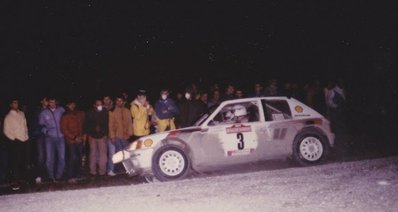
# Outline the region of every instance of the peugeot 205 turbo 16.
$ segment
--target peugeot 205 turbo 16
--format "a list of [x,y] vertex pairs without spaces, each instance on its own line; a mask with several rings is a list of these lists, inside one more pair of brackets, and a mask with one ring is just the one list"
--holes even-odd
[[210,109],[208,113],[202,115],[192,127],[184,128],[148,135],[132,143],[125,149],[114,154],[112,159],[114,163],[122,163],[128,174],[142,176],[149,180],[168,181],[185,178],[191,171],[200,172],[215,170],[221,170],[228,166],[267,160],[282,159],[290,157],[299,164],[305,166],[318,164],[324,161],[334,143],[334,135],[331,131],[329,121],[319,113],[294,98],[280,97],[260,97],[258,98],[249,98],[224,101],[219,105]]

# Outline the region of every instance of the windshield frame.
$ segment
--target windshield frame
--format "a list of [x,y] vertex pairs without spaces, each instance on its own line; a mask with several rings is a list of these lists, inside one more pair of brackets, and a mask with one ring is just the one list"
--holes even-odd
[[206,113],[201,114],[197,120],[196,120],[192,126],[201,126],[211,115],[219,106],[221,104],[217,104],[212,106],[205,112]]

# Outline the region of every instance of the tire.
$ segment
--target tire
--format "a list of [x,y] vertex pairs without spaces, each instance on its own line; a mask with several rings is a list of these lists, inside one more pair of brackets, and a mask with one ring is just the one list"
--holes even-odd
[[186,154],[180,147],[173,145],[165,145],[156,151],[153,157],[152,164],[153,177],[160,181],[166,181],[177,180],[182,179],[186,177],[190,169],[190,161]]
[[329,146],[327,142],[326,138],[316,131],[306,131],[297,135],[293,143],[293,159],[299,164],[303,166],[307,166],[319,164],[323,162],[326,158],[328,154],[329,150]]

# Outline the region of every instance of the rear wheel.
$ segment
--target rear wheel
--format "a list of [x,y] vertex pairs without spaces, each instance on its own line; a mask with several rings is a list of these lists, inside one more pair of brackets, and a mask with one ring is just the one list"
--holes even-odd
[[154,155],[152,163],[154,177],[160,181],[167,181],[179,179],[182,179],[188,174],[190,166],[190,162],[186,154],[180,147],[172,145],[166,145],[157,150]]
[[296,137],[293,143],[293,157],[295,161],[301,165],[305,166],[318,164],[322,162],[326,157],[328,153],[328,145],[326,141],[323,136],[316,132],[305,132],[307,133],[302,133]]

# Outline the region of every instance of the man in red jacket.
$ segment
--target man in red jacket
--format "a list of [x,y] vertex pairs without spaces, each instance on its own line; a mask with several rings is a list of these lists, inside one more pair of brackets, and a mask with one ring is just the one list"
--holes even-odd
[[81,160],[82,156],[82,152],[84,137],[83,132],[84,112],[76,110],[76,104],[74,101],[70,101],[67,105],[67,110],[64,114],[61,120],[61,130],[64,135],[67,146],[68,151],[67,168],[67,172],[68,182],[72,183],[76,182],[76,178],[80,177]]

